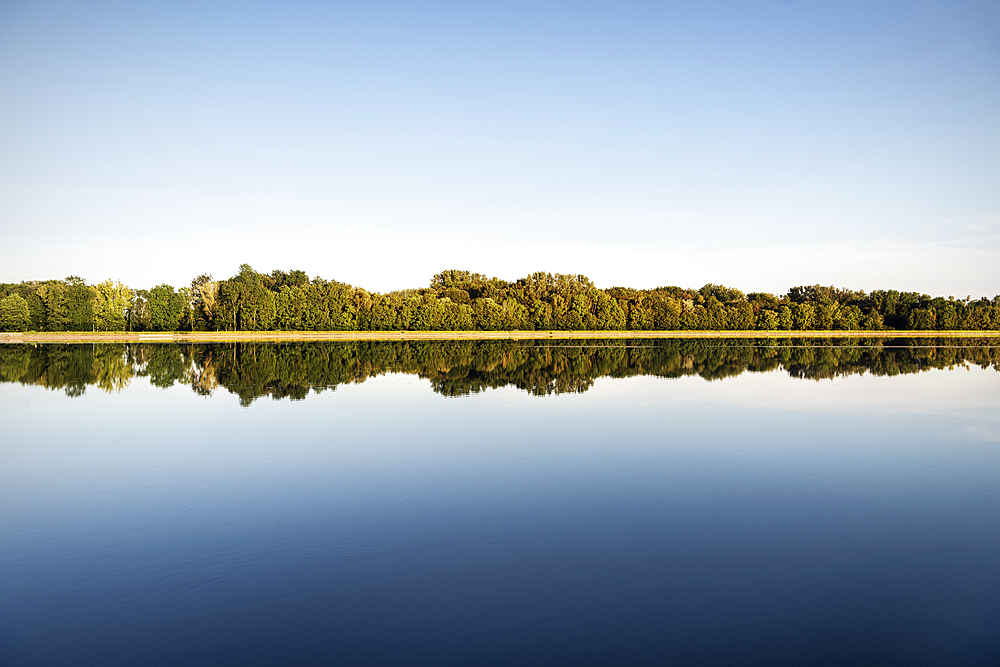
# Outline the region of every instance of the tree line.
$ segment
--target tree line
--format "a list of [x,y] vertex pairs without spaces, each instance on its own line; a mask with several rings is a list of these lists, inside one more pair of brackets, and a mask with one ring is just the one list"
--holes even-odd
[[259,273],[244,263],[237,275],[220,281],[205,273],[179,289],[165,283],[148,290],[131,288],[113,279],[89,286],[81,277],[0,285],[0,331],[326,331],[659,330],[775,330],[1000,330],[1000,298],[960,299],[893,290],[859,291],[817,285],[793,287],[786,294],[750,293],[712,283],[697,289],[662,287],[652,289],[598,288],[585,276],[538,272],[511,282],[466,271],[450,270],[435,274],[426,288],[379,293],[298,271]]
[[390,372],[414,374],[430,381],[433,391],[446,396],[462,396],[511,385],[537,396],[586,392],[597,378],[647,375],[668,378],[696,375],[711,381],[750,372],[766,372],[782,369],[795,378],[819,380],[864,373],[886,376],[971,364],[1000,370],[1000,348],[989,341],[940,339],[909,341],[905,339],[858,339],[846,343],[821,339],[774,340],[720,339],[709,341],[690,339],[575,341],[574,346],[554,345],[545,341],[460,341],[441,343],[423,341],[383,342],[156,344],[142,343],[54,344],[38,345],[20,344],[0,346],[0,380],[61,390],[71,397],[83,394],[90,385],[112,393],[126,387],[134,378],[146,378],[155,386],[188,385],[194,392],[208,396],[220,388],[236,395],[245,407],[262,397],[295,400]]

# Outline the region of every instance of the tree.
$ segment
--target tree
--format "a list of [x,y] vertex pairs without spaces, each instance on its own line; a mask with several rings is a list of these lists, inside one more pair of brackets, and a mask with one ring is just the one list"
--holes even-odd
[[193,302],[192,291],[190,287],[181,287],[177,289],[177,293],[180,298],[182,305],[182,315],[179,327],[185,330],[194,331],[195,321],[195,314],[193,306]]
[[156,331],[177,331],[179,327],[184,311],[184,299],[182,295],[176,292],[172,286],[165,284],[160,284],[148,292],[149,328]]
[[680,328],[680,318],[683,313],[692,311],[694,307],[692,301],[679,301],[675,298],[658,294],[651,297],[646,303],[651,315],[651,328],[655,330],[675,330]]
[[541,300],[536,299],[531,304],[529,310],[529,318],[532,329],[537,330],[549,330],[553,328],[552,319],[553,310],[552,305]]
[[129,308],[127,318],[127,329],[135,331],[141,331],[150,329],[149,298],[149,290],[136,290],[133,295],[132,301]]
[[944,330],[953,330],[957,327],[958,319],[956,308],[953,302],[949,302],[945,307],[938,312],[938,328]]
[[653,328],[653,322],[652,315],[645,307],[642,302],[637,300],[628,302],[628,329],[633,330],[648,330]]
[[93,287],[95,294],[93,306],[94,328],[99,331],[121,331],[125,329],[128,310],[133,297],[133,291],[121,282],[109,279]]
[[814,325],[817,330],[831,330],[837,317],[839,308],[837,302],[821,302],[815,308],[815,321]]
[[863,330],[881,330],[885,328],[883,319],[881,314],[875,310],[871,310],[862,317],[860,327]]
[[94,329],[93,303],[97,292],[91,287],[87,286],[83,278],[73,275],[66,278],[67,287],[66,294],[67,315],[69,319],[67,330],[78,331],[85,331]]
[[193,279],[190,287],[191,291],[192,323],[194,328],[200,330],[209,330],[214,328],[219,296],[219,283],[213,279],[212,275],[205,273]]
[[784,305],[779,308],[778,315],[778,328],[782,330],[791,330],[794,326],[794,317],[791,309],[788,305]]
[[844,330],[855,330],[859,328],[863,317],[861,310],[858,306],[852,304],[839,309],[837,311],[835,323],[836,328]]
[[757,317],[757,330],[773,331],[779,329],[779,317],[773,310],[761,310]]
[[45,307],[45,331],[67,331],[70,324],[69,307],[67,301],[67,290],[66,285],[59,281],[48,281],[38,287],[37,293]]
[[16,331],[21,332],[30,330],[31,324],[31,318],[27,301],[19,294],[15,292],[0,299],[0,330],[5,331]]
[[504,321],[503,311],[500,305],[490,298],[482,298],[475,301],[472,307],[474,321],[479,329],[488,331],[493,330],[502,330]]
[[933,308],[929,309],[914,309],[910,311],[908,322],[910,329],[917,330],[930,330],[935,329],[937,325],[936,318],[936,314]]
[[[247,264],[242,264],[238,275],[219,283],[218,311],[216,317],[216,329],[258,331],[271,329],[277,319],[275,293],[269,290],[264,283],[266,276],[256,272]],[[313,281],[313,285],[324,282],[317,278]],[[311,300],[311,305],[319,305]]]
[[485,275],[467,271],[455,270],[446,270],[434,275],[429,286],[433,288],[455,288],[465,290],[470,287],[478,287],[487,281]]
[[814,328],[815,318],[815,308],[809,303],[796,303],[793,308],[794,326],[796,330],[809,330]]
[[783,298],[767,293],[744,293],[737,289],[710,283],[696,290],[672,286],[643,289],[619,287],[599,289],[584,275],[537,272],[512,282],[467,271],[450,270],[435,274],[429,287],[379,294],[297,270],[261,274],[244,263],[236,276],[218,282],[207,273],[192,279],[190,288],[161,285],[149,291],[131,289],[112,279],[91,287],[78,275],[56,280],[0,284],[0,300],[15,292],[27,303],[31,329],[48,331],[99,330],[233,330],[237,331],[284,330],[533,330],[793,330],[975,329],[1000,329],[1000,297],[962,300],[892,290],[867,293],[819,285],[792,287]]
[[720,303],[729,303],[745,300],[744,293],[737,289],[709,283],[703,286],[698,292],[706,300],[711,297],[715,297]]
[[594,301],[594,313],[596,321],[594,329],[598,330],[622,330],[626,329],[627,316],[617,300],[608,295],[603,291],[595,290],[593,301]]
[[728,326],[731,330],[742,331],[747,331],[755,328],[755,318],[753,308],[749,302],[744,301],[735,303],[728,309]]

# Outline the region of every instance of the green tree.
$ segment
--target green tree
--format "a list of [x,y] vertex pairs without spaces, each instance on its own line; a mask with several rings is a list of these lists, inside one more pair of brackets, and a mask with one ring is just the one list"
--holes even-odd
[[67,328],[72,331],[86,331],[93,330],[95,326],[93,311],[93,305],[96,294],[94,288],[87,286],[83,278],[73,275],[66,278],[66,303],[69,322]]
[[467,271],[455,270],[447,270],[439,273],[432,277],[431,284],[431,288],[454,288],[464,290],[471,288],[476,289],[482,286],[487,280],[484,275]]
[[552,319],[552,305],[536,298],[531,304],[529,317],[532,329],[537,330],[550,330],[553,328]]
[[93,287],[95,294],[93,308],[94,326],[97,331],[123,331],[126,326],[126,317],[134,295],[132,290],[119,281],[109,279]]
[[[585,275],[538,273],[510,282],[467,271],[447,270],[433,276],[430,287],[380,294],[292,270],[260,274],[244,263],[234,277],[216,282],[208,273],[195,278],[190,286],[175,290],[167,285],[133,292],[116,280],[89,287],[78,275],[64,280],[0,284],[0,299],[16,292],[27,303],[32,329],[46,331],[148,329],[235,330],[471,330],[475,329],[570,330],[754,330],[903,329],[913,327],[945,329],[1000,329],[1000,299],[959,300],[891,290],[865,292],[818,285],[792,287],[784,298],[765,293],[743,294],[740,290],[710,283],[697,290],[671,286],[640,290],[622,287],[597,289]],[[176,307],[177,298],[181,303],[179,320]]]
[[727,303],[743,301],[745,298],[744,293],[737,289],[709,283],[702,287],[698,292],[706,300],[713,296],[721,303]]
[[532,328],[528,309],[513,298],[508,298],[503,302],[502,307],[504,324],[504,328],[508,330],[529,330]]
[[693,304],[690,300],[682,301],[672,297],[659,294],[655,294],[650,297],[647,307],[651,313],[652,330],[676,330],[680,328],[680,318],[683,313],[693,310]]
[[796,303],[793,308],[794,328],[797,330],[810,330],[814,328],[815,324],[815,309],[810,303]]
[[628,321],[627,328],[631,330],[648,330],[653,328],[653,320],[652,315],[644,305],[642,301],[628,301]]
[[815,318],[814,327],[819,330],[830,330],[834,328],[834,323],[838,314],[839,306],[838,302],[828,302],[815,305]]
[[782,305],[778,311],[778,328],[782,330],[791,330],[795,325],[793,313],[790,307],[786,305]]
[[142,331],[150,329],[149,294],[149,290],[134,290],[132,301],[128,310],[126,327],[130,330],[137,331]]
[[502,330],[504,322],[504,315],[502,307],[491,298],[483,298],[475,300],[472,307],[474,322],[478,328],[485,331]]
[[779,317],[773,310],[761,310],[757,317],[757,329],[761,330],[770,331],[778,330],[780,328]]
[[27,301],[19,294],[15,292],[0,299],[0,330],[21,332],[30,330],[31,325],[31,317]]
[[627,318],[625,313],[618,301],[604,292],[605,291],[595,290],[593,301],[594,302],[595,330],[622,330],[626,329]]
[[838,309],[836,313],[836,317],[833,325],[838,329],[845,330],[856,330],[860,328],[863,316],[860,308],[856,305],[852,304]]
[[184,298],[171,285],[161,284],[150,290],[148,300],[149,322],[149,329],[156,331],[178,331],[184,311]]
[[936,314],[933,308],[927,309],[914,309],[910,311],[908,320],[909,328],[913,330],[932,330],[937,328]]
[[193,312],[193,328],[197,330],[210,330],[215,329],[215,322],[218,305],[219,293],[219,283],[213,279],[212,274],[202,274],[191,280],[191,301]]
[[[217,329],[258,331],[272,328],[276,319],[275,296],[265,285],[265,276],[256,272],[247,264],[242,264],[238,275],[220,283],[216,321]],[[310,305],[316,320],[323,321],[322,305],[319,294],[311,293]]]
[[59,281],[47,281],[39,286],[37,292],[45,307],[45,331],[65,331],[69,329],[71,323],[70,312],[67,296],[67,286]]
[[958,322],[958,318],[955,305],[951,301],[938,312],[938,328],[944,330],[952,330],[956,329]]
[[875,310],[871,310],[862,317],[860,325],[860,329],[865,330],[881,330],[885,328],[883,319],[881,314]]
[[756,324],[753,306],[746,301],[732,303],[727,309],[727,313],[728,329],[738,331],[746,331],[753,330]]

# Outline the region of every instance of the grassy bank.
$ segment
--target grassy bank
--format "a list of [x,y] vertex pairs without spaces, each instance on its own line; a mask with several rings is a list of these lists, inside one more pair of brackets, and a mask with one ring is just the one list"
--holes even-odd
[[58,333],[54,332],[0,333],[0,343],[47,343],[128,342],[207,342],[274,341],[440,340],[555,339],[596,339],[703,338],[908,338],[922,337],[999,338],[1000,331],[732,331],[670,330],[666,331],[332,331],[310,332],[296,331],[242,332],[72,332]]

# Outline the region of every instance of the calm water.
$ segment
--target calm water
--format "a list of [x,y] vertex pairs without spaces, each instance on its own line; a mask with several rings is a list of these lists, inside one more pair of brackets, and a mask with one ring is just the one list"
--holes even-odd
[[861,664],[996,665],[1000,663],[1000,356],[995,341],[781,342],[674,340],[606,343],[404,343],[174,346],[0,346],[0,665],[611,664]]

